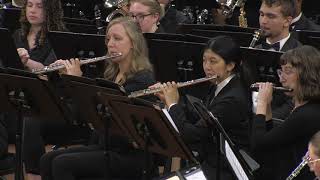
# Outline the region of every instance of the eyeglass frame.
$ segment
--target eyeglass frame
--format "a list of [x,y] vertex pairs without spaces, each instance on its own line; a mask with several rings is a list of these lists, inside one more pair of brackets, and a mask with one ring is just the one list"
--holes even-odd
[[284,75],[287,76],[285,77],[292,75],[290,74],[296,73],[294,72],[296,71],[291,68],[290,70],[286,70],[278,69],[276,71],[279,78]]
[[149,16],[154,14],[155,13],[143,14],[134,15],[130,13],[127,15],[132,18],[137,20],[138,21],[143,21],[145,17]]
[[320,161],[320,158],[313,160],[308,159],[307,161],[308,165],[313,165],[317,162]]
[[307,152],[305,156],[303,158],[304,161],[306,161],[308,165],[314,165],[314,163],[320,161],[320,158],[312,160],[311,159],[308,152]]

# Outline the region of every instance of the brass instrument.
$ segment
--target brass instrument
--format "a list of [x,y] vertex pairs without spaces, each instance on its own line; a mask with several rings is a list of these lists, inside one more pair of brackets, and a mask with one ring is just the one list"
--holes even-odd
[[309,159],[310,161],[310,158],[308,154],[308,151],[302,159],[302,162],[296,167],[286,179],[287,180],[291,180],[298,176],[298,175],[300,172],[305,166],[306,164],[307,166]]
[[222,10],[222,14],[226,16],[228,18],[230,18],[232,16],[233,12],[236,7],[240,7],[242,6],[244,7],[245,0],[215,0],[221,5],[223,12]]
[[247,22],[247,18],[245,17],[246,13],[244,9],[244,4],[243,2],[240,6],[240,14],[238,18],[239,22],[239,27],[247,28],[248,26]]
[[[124,10],[124,7],[128,5],[128,0],[118,0],[116,4],[117,8],[117,9],[113,11],[107,16],[105,21],[108,23],[112,20],[117,17],[127,16],[128,14],[128,12]],[[107,0],[105,4],[107,4],[108,1]]]
[[[292,92],[293,90],[293,89],[282,87],[273,86],[273,90],[275,91],[286,92]],[[251,85],[250,88],[250,89],[254,91],[258,91],[259,89],[259,83],[255,83]]]
[[[123,54],[120,53],[115,53],[111,55],[102,56],[100,57],[90,58],[92,59],[81,60],[80,63],[81,65],[86,64],[98,62],[104,60],[108,60],[119,57]],[[33,69],[32,72],[36,74],[42,74],[59,70],[64,68],[66,67],[62,64],[52,64],[54,65],[45,66],[44,68],[38,69]]]
[[[161,91],[161,88],[149,88],[147,89],[135,91],[131,93],[127,96],[130,98],[134,98],[148,95],[156,93]],[[217,76],[213,76],[209,77],[206,77],[197,79],[184,82],[178,82],[177,84],[178,88],[192,85],[204,82],[215,79],[217,79]]]
[[254,48],[257,41],[260,39],[262,31],[261,33],[261,29],[258,30],[255,30],[254,32],[252,41],[250,43],[249,48]]

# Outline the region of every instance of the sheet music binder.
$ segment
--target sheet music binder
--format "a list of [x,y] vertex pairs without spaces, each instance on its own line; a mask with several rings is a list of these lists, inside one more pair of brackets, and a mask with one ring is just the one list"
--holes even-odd
[[29,72],[19,70],[15,69],[2,69],[2,72],[0,74],[0,90],[1,104],[0,102],[1,111],[10,112],[17,114],[18,119],[17,123],[16,140],[16,161],[15,180],[24,180],[22,157],[22,149],[23,123],[24,117],[28,117],[31,116],[35,118],[49,120],[58,121],[62,120],[70,122],[66,109],[61,100],[56,94],[52,92],[52,87],[48,83],[43,80],[40,80],[36,75]]
[[101,97],[106,100],[106,104],[110,108],[115,119],[119,124],[123,124],[126,129],[131,136],[130,138],[134,140],[140,148],[145,149],[146,143],[143,137],[139,131],[138,126],[143,126],[150,130],[151,144],[150,142],[149,148],[150,152],[158,153],[164,155],[171,157],[179,157],[196,162],[191,152],[184,143],[177,132],[168,120],[162,110],[148,102],[141,99],[132,99],[122,96],[111,95],[102,93]]
[[[102,92],[110,94],[119,95],[126,95],[122,88],[124,88],[112,82],[102,79],[93,79],[68,75],[60,75],[65,85],[64,90],[65,94],[72,99],[73,103],[81,115],[81,119],[87,123],[93,128],[100,132],[105,131],[105,123],[102,118],[101,105],[103,102],[99,101],[98,94]],[[121,126],[117,126],[117,124],[111,123],[111,128],[110,126],[111,133],[121,134],[123,131]]]

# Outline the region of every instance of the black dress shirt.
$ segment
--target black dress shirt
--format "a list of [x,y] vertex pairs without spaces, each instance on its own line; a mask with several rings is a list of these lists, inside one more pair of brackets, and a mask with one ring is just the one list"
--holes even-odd
[[[17,48],[24,48],[28,51],[30,58],[31,59],[38,62],[43,64],[44,65],[48,65],[52,63],[56,60],[56,57],[52,48],[47,38],[42,45],[36,45],[36,47],[32,49],[31,50],[28,44],[27,38],[22,36],[21,33],[21,29],[18,29],[13,35],[14,40]],[[39,38],[38,36],[37,39]]]

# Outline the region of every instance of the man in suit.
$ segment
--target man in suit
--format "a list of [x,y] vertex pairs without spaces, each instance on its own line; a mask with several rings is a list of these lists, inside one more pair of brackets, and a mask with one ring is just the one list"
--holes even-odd
[[[255,48],[280,51],[284,52],[302,45],[299,41],[294,38],[290,33],[290,26],[293,18],[295,14],[296,5],[296,1],[288,0],[263,0],[259,11],[260,15],[259,18],[260,28],[262,31],[262,35],[266,38]],[[274,118],[283,119],[289,114],[293,107],[292,100],[283,94],[279,94],[274,96],[274,100],[272,105],[273,115]],[[255,99],[257,94],[253,92],[253,99]]]
[[267,39],[262,44],[257,46],[257,48],[280,51],[286,51],[297,47],[302,44],[299,42],[290,35],[290,25],[295,13],[296,4],[295,1],[289,0],[263,0],[259,12],[260,14],[259,19],[260,29],[262,30],[262,34]]
[[305,16],[302,11],[302,4],[303,0],[295,0],[297,5],[297,6],[296,10],[295,15],[291,23],[291,29],[292,31],[299,30],[305,30],[316,31],[320,31],[320,25],[318,25],[316,24]]

